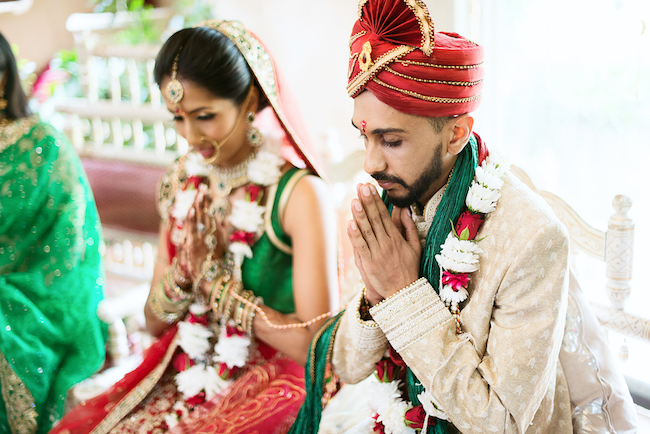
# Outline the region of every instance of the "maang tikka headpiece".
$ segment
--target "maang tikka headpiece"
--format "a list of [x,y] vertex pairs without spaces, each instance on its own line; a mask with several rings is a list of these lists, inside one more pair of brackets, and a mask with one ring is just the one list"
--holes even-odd
[[177,74],[178,64],[180,53],[183,47],[181,46],[178,51],[173,61],[171,79],[167,85],[165,89],[165,95],[168,100],[177,106],[176,109],[179,111],[178,104],[182,99],[184,95],[184,90],[182,84],[177,79]]

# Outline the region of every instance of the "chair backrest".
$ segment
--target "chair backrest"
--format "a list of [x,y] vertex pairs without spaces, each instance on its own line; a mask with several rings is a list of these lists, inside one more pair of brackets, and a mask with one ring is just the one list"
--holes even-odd
[[632,205],[631,199],[623,195],[616,195],[612,201],[614,213],[608,221],[607,231],[603,231],[590,226],[564,201],[554,194],[546,191],[539,191],[525,172],[516,166],[511,166],[511,172],[546,200],[557,216],[566,226],[570,235],[572,253],[582,252],[605,263],[606,286],[605,290],[609,300],[609,307],[592,301],[592,305],[602,325],[612,330],[650,345],[650,319],[626,312],[625,305],[632,292],[631,282],[635,224],[627,214]]

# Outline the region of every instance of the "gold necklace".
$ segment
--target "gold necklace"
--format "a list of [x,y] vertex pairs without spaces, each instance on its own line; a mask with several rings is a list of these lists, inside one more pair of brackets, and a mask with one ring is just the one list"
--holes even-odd
[[210,212],[212,214],[217,213],[222,219],[230,212],[231,206],[227,197],[232,191],[249,183],[248,170],[249,163],[254,159],[257,154],[254,150],[241,162],[232,167],[226,168],[222,168],[218,166],[211,166],[208,174],[210,189],[214,197]]

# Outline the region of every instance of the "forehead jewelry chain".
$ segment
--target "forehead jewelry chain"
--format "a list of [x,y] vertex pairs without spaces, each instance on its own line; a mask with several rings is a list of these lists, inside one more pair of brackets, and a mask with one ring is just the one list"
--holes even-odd
[[179,108],[179,103],[182,99],[184,95],[184,90],[182,84],[177,79],[177,74],[178,64],[180,53],[183,47],[181,46],[178,51],[175,57],[173,62],[172,69],[171,78],[167,85],[165,89],[165,96],[171,103],[175,104],[175,111],[180,114],[185,115],[185,113]]

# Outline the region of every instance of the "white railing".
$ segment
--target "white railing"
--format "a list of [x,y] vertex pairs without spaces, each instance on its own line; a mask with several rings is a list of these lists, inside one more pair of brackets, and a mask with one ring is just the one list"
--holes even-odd
[[[59,101],[55,108],[58,112],[66,114],[66,132],[80,155],[104,159],[119,160],[161,166],[168,166],[177,155],[187,150],[187,142],[176,134],[171,122],[172,116],[165,107],[158,87],[153,76],[154,62],[161,45],[118,45],[111,40],[116,31],[124,29],[134,21],[134,16],[127,13],[110,14],[72,14],[65,25],[74,35],[77,50],[81,81],[84,97]],[[168,9],[157,7],[154,11],[154,21],[163,27],[174,13]]]

